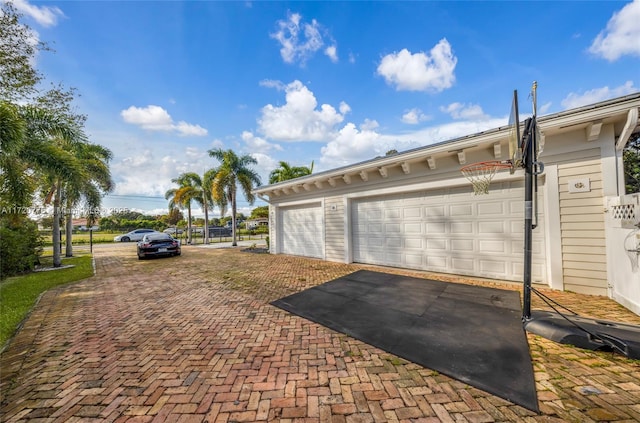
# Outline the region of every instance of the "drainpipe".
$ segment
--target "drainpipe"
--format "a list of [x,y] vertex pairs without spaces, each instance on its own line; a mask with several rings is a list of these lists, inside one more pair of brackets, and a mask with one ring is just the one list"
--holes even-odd
[[256,193],[256,196],[267,203],[270,204],[269,200],[262,194],[258,193]]
[[616,150],[621,151],[625,148],[628,141],[631,135],[640,122],[638,118],[639,116],[638,108],[634,108],[630,109],[628,113],[627,120],[624,127],[621,133],[616,142]]
[[616,160],[616,167],[622,165],[622,168],[618,168],[617,176],[622,183],[618,182],[617,185],[618,193],[617,191],[618,196],[625,194],[623,188],[621,193],[621,187],[624,187],[624,169],[622,160],[616,159],[619,151],[621,155],[636,127],[640,124],[638,108],[634,107],[629,110],[626,122],[615,144]]

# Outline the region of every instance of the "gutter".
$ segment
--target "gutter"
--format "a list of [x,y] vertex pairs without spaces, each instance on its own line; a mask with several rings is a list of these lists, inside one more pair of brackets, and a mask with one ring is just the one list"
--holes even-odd
[[620,135],[617,140],[615,145],[617,151],[622,151],[626,146],[629,139],[633,133],[636,127],[640,124],[639,117],[638,109],[639,108],[635,107],[630,109],[627,116],[627,120]]

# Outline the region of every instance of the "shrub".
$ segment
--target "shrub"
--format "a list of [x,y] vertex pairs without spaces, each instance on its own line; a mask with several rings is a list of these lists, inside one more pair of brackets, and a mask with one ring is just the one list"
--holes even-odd
[[37,225],[34,221],[23,215],[2,215],[0,218],[0,280],[24,272],[33,270],[34,266],[38,263],[39,257],[42,252],[43,241],[39,233]]

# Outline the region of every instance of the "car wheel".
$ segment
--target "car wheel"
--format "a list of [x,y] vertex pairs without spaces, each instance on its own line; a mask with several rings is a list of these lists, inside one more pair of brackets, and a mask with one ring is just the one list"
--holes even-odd
[[144,258],[143,256],[138,255],[138,259],[141,260],[145,259]]
[[122,237],[121,240],[123,242],[129,242],[130,240],[130,238],[128,237]]

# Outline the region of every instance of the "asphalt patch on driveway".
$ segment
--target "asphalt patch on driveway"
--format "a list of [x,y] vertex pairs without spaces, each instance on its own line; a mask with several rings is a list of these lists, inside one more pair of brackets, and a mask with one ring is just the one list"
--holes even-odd
[[519,292],[361,270],[340,278],[272,302],[275,306],[423,366],[437,371],[538,413],[537,394],[528,343],[521,319],[522,312]]

